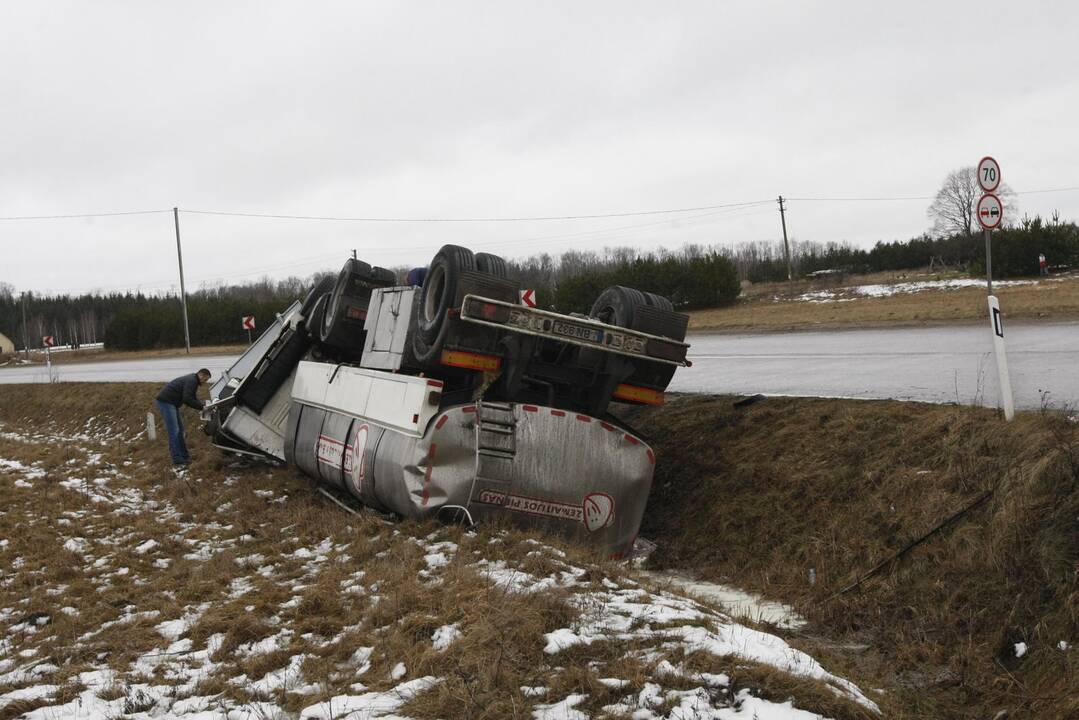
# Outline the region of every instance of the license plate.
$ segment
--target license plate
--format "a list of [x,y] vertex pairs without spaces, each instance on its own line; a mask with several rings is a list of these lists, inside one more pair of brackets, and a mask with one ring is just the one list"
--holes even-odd
[[555,321],[552,325],[551,331],[556,334],[581,340],[599,343],[602,341],[603,333],[601,330],[584,326]]

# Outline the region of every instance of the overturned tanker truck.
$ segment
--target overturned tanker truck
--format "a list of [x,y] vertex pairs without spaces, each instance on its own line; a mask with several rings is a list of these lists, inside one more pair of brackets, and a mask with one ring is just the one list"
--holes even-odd
[[471,523],[501,515],[529,528],[538,526],[568,534],[620,557],[632,549],[650,491],[655,453],[637,433],[607,411],[611,402],[659,404],[677,366],[688,366],[685,338],[688,316],[675,312],[668,298],[617,285],[601,292],[588,315],[545,311],[522,304],[519,283],[508,276],[506,263],[497,256],[447,244],[425,269],[413,270],[404,285],[390,271],[350,258],[336,278],[327,278],[282,314],[211,388],[205,428],[221,449],[292,463],[308,475],[376,509],[408,518],[463,516]]

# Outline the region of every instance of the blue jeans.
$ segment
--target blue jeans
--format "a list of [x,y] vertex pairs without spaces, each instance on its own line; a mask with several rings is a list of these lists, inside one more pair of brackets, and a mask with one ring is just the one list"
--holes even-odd
[[171,457],[173,464],[186,464],[190,461],[184,438],[184,429],[181,416],[178,407],[161,401],[155,401],[163,420],[168,440]]

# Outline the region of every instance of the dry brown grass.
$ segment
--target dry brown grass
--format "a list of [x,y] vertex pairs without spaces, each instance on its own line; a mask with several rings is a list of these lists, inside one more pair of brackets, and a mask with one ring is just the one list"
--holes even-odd
[[[907,403],[773,398],[736,411],[728,399],[687,396],[658,409],[636,412],[632,420],[653,439],[660,459],[643,535],[660,541],[652,560],[656,566],[688,569],[712,579],[727,580],[792,604],[813,622],[799,644],[811,654],[855,676],[875,676],[879,684],[894,688],[886,705],[890,717],[990,717],[1005,707],[1016,717],[1074,717],[1079,707],[1079,681],[1073,653],[1058,649],[1061,639],[1073,644],[1079,630],[1079,426],[1061,413],[1022,413],[1009,425],[988,410]],[[945,519],[983,489],[994,489],[990,501],[853,593],[835,594],[863,573]],[[1013,644],[1022,640],[1032,648],[1025,658],[1015,658]],[[816,569],[817,585],[807,583],[808,568]]]
[[[747,288],[737,303],[730,307],[690,312],[690,331],[777,331],[855,327],[918,326],[976,322],[988,318],[984,286],[948,290],[927,290],[912,294],[901,294],[880,298],[863,297],[841,302],[818,302],[796,301],[791,299],[807,292],[853,285],[947,279],[947,275],[904,273],[880,273],[868,276],[852,276],[839,285],[833,282],[764,283]],[[1018,286],[995,286],[994,290],[1008,319],[1070,320],[1079,317],[1079,274],[1064,278]]]
[[[43,470],[32,490],[16,487],[0,470],[0,536],[9,540],[0,557],[24,563],[0,589],[0,608],[17,609],[17,614],[0,619],[0,636],[13,638],[12,652],[31,651],[59,668],[48,680],[74,699],[80,672],[108,667],[111,681],[94,692],[137,708],[146,702],[130,690],[136,682],[180,686],[183,678],[168,677],[163,666],[136,673],[131,664],[146,652],[164,653],[169,643],[156,628],[161,622],[191,617],[180,638],[208,651],[217,667],[190,690],[243,703],[266,699],[291,712],[338,695],[356,695],[355,682],[372,691],[388,690],[400,682],[390,676],[398,662],[406,665],[404,680],[437,675],[443,682],[410,701],[401,712],[417,719],[530,717],[532,707],[580,692],[590,696],[580,709],[591,714],[656,680],[657,664],[664,659],[739,678],[738,683],[781,702],[794,695],[800,706],[841,719],[862,719],[860,707],[811,681],[785,683],[734,659],[698,654],[689,659],[650,640],[600,641],[575,646],[552,655],[545,652],[545,633],[577,624],[583,610],[574,604],[578,593],[601,591],[604,582],[633,583],[625,568],[581,547],[537,544],[534,535],[495,525],[473,534],[431,523],[388,523],[374,515],[351,516],[334,508],[312,490],[311,482],[291,469],[238,465],[209,446],[192,421],[187,436],[194,460],[183,481],[171,474],[163,440],[151,445],[139,436],[156,385],[69,384],[57,386],[0,386],[0,433],[0,456]],[[500,563],[540,578],[569,567],[585,568],[576,586],[531,593],[507,591],[482,575],[483,563]],[[254,683],[280,671],[301,653],[304,682],[316,685],[307,695],[286,687],[258,693]],[[424,556],[433,541],[456,544],[447,564],[432,573]],[[35,634],[3,634],[35,612],[50,618]],[[432,633],[452,623],[461,634],[445,651],[433,648]],[[616,676],[630,682],[625,692],[610,690],[598,680]],[[361,647],[374,648],[363,674],[352,656]],[[546,686],[544,697],[529,697],[520,687]],[[281,642],[255,653],[251,646],[276,636]],[[77,489],[58,484],[74,476],[87,481]],[[84,538],[85,549],[65,549],[71,538]],[[665,687],[689,687],[692,682],[666,678]],[[109,502],[95,501],[88,493],[110,494]],[[138,551],[148,540],[157,543],[150,551]],[[43,701],[14,707],[22,712]]]

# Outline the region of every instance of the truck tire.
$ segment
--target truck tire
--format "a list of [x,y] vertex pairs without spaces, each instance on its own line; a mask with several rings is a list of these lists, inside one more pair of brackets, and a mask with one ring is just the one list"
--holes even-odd
[[666,297],[654,293],[646,292],[642,292],[648,305],[662,310],[673,311],[674,309],[673,303]]
[[310,313],[305,316],[304,321],[304,326],[311,339],[317,342],[320,338],[326,306],[329,298],[329,292],[326,292],[316,297]]
[[649,304],[644,293],[638,290],[622,286],[612,286],[603,291],[593,304],[588,316],[609,324],[629,329],[635,329],[637,314],[637,307]]
[[[681,340],[685,333],[685,327],[673,313],[673,305],[665,297],[622,286],[613,286],[603,291],[594,303],[589,315],[606,323],[665,337]],[[635,370],[626,383],[664,390],[673,378],[676,366],[647,360],[633,359]],[[591,357],[592,351],[582,351],[581,358]],[[672,311],[672,315],[665,314]]]
[[444,245],[433,258],[423,284],[416,327],[418,334],[427,346],[434,345],[441,332],[446,319],[447,310],[451,308],[456,296],[457,286],[462,271],[475,270],[476,260],[471,251],[463,247],[452,245]]
[[327,304],[321,333],[323,342],[327,341],[326,337],[332,333],[334,323],[341,310],[341,304],[347,292],[350,280],[353,275],[358,275],[362,277],[370,277],[372,268],[368,263],[356,259],[350,258],[339,273]]
[[[314,285],[308,293],[303,301],[301,308],[300,313],[305,323],[310,316],[320,298],[325,294],[331,291],[336,281],[335,277],[327,276]],[[317,331],[313,337],[318,338]]]
[[478,253],[474,256],[476,269],[487,274],[502,278],[508,278],[508,267],[506,261],[501,257],[493,254],[485,253]]
[[350,258],[345,264],[337,278],[333,290],[329,293],[319,334],[320,343],[326,348],[355,356],[362,353],[365,337],[364,328],[367,310],[373,289],[395,284],[396,278],[392,272],[383,268],[373,267],[362,261]]
[[382,267],[375,266],[371,268],[371,275],[372,279],[388,287],[398,285],[397,276],[393,271]]

